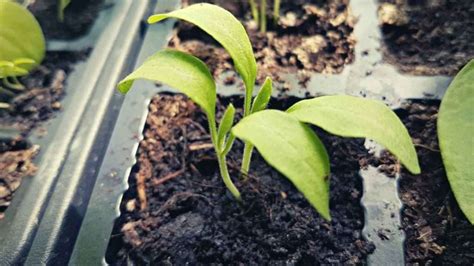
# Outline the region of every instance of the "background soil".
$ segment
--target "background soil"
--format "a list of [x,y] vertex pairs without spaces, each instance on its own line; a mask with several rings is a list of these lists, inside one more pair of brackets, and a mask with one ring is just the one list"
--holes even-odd
[[440,74],[453,75],[459,71],[470,59],[474,58],[474,1],[466,0],[381,0],[381,5],[379,11],[379,17],[382,22],[383,37],[385,42],[384,54],[387,61],[398,66],[403,71],[418,74],[426,74],[431,75]]
[[20,185],[22,178],[34,175],[36,168],[32,162],[40,147],[27,143],[27,137],[29,132],[36,127],[41,126],[41,122],[49,119],[54,116],[54,113],[62,108],[60,101],[64,94],[65,83],[68,75],[72,70],[75,63],[86,58],[89,54],[88,50],[83,52],[48,52],[42,64],[34,70],[27,76],[20,79],[21,83],[25,85],[26,89],[23,93],[17,95],[12,98],[9,95],[1,94],[2,101],[9,101],[12,107],[8,110],[0,110],[0,133],[6,128],[13,129],[21,133],[13,139],[0,139],[0,219],[2,219],[5,211],[10,204],[15,191]]
[[[237,142],[228,159],[232,175],[243,196],[243,203],[239,205],[228,193],[218,174],[217,164],[206,128],[204,115],[194,104],[183,96],[173,96],[159,95],[152,100],[143,139],[140,144],[137,163],[129,180],[130,188],[125,194],[121,206],[122,214],[116,223],[107,254],[107,262],[117,265],[124,265],[131,262],[139,264],[207,264],[211,263],[228,264],[319,264],[357,264],[364,263],[367,255],[374,247],[362,238],[363,210],[360,204],[362,185],[358,175],[359,159],[366,155],[362,140],[344,140],[319,132],[328,149],[332,163],[331,186],[331,207],[333,220],[329,222],[322,219],[290,182],[267,165],[259,155],[254,154],[251,173],[246,182],[238,178],[239,161],[242,145]],[[229,98],[221,101],[232,101],[237,107],[242,105],[242,98]],[[286,108],[289,103],[279,102],[272,107]],[[219,104],[221,114],[224,108]]]
[[57,13],[57,6],[58,0],[36,0],[29,8],[39,22],[44,33],[47,38],[62,39],[72,39],[77,38],[85,34],[91,27],[97,17],[99,12],[103,6],[104,0],[71,0],[71,1],[64,11],[64,22],[59,21]]
[[[350,0],[340,0],[282,1],[280,17],[276,26],[273,22],[271,7],[274,6],[269,4],[268,29],[267,33],[260,33],[252,18],[246,1],[229,1],[216,0],[207,2],[212,2],[218,4],[231,12],[242,21],[250,37],[259,69],[257,80],[261,84],[268,75],[275,81],[285,82],[280,76],[289,73],[297,73],[299,80],[303,85],[309,78],[311,72],[328,73],[338,73],[342,71],[345,64],[353,63],[355,39],[352,35],[355,19],[352,15],[348,6]],[[184,22],[180,22],[174,36],[170,42],[170,46],[190,53],[204,60],[216,77],[228,70],[233,71],[232,61],[226,52],[209,36],[198,28]],[[235,82],[235,75],[228,78],[225,82],[231,84]]]
[[406,243],[406,262],[410,265],[471,265],[474,261],[474,228],[464,216],[454,198],[447,179],[442,162],[437,139],[436,124],[439,102],[417,102],[400,111],[402,118],[417,146],[417,151],[422,171],[420,175],[413,176],[406,172],[402,173],[402,178],[400,182],[400,188],[401,198],[406,207],[403,212],[402,223],[407,238]]

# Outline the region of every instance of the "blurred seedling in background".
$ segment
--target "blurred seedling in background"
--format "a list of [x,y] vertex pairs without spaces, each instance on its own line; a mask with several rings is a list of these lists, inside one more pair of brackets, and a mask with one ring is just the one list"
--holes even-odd
[[[23,85],[19,82],[18,77],[26,75],[43,60],[45,53],[45,39],[39,24],[33,15],[23,6],[17,3],[7,0],[0,0],[0,37],[2,44],[0,51],[0,78],[3,82],[0,86],[0,94],[6,98],[12,98],[17,93],[25,89]],[[0,102],[0,108],[9,108],[8,102]]]
[[[261,32],[266,32],[267,28],[267,22],[268,8],[267,1],[269,0],[260,0],[259,7],[256,1],[259,1],[257,0],[249,0],[249,4],[251,9],[251,13],[253,18],[255,22],[259,27]],[[273,3],[273,21],[276,26],[277,23],[279,18],[280,12],[280,10],[281,0],[274,0]]]

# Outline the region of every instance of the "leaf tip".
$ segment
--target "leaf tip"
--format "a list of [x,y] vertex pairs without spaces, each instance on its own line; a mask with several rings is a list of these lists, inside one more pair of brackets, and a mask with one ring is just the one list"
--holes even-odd
[[149,24],[153,24],[158,22],[166,18],[166,15],[162,14],[156,14],[149,16],[147,20],[148,25]]
[[122,80],[122,81],[118,83],[117,88],[120,93],[125,94],[129,91],[131,86],[132,86],[133,82],[133,80]]

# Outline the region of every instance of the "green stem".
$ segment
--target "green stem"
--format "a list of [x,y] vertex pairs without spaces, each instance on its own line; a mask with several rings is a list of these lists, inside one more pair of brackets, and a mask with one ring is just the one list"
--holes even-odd
[[254,148],[253,145],[247,142],[246,141],[244,148],[243,157],[242,159],[241,172],[245,174],[248,174],[250,166],[251,159],[253,148]]
[[[243,155],[242,160],[241,170],[244,174],[248,174],[249,167],[250,165],[251,155],[253,148],[251,143],[247,142],[245,142]],[[254,84],[246,84],[245,96],[244,101],[244,113],[243,117],[245,117],[251,114],[251,106],[252,96],[254,88]]]
[[268,0],[261,0],[260,9],[260,30],[263,34],[264,33],[266,32],[267,24],[266,7],[267,3],[265,2]]
[[210,118],[212,116],[208,115],[209,129],[210,129],[211,139],[213,143],[217,157],[220,171],[221,178],[222,178],[227,188],[231,193],[237,200],[241,201],[241,198],[240,193],[233,183],[230,177],[227,166],[226,162],[226,158],[225,154],[221,151],[221,148],[217,141],[217,129],[215,120]]
[[241,201],[241,197],[240,193],[233,183],[230,177],[227,166],[226,162],[226,158],[225,155],[219,154],[217,155],[218,159],[219,167],[221,175],[222,178],[226,186],[231,193],[237,200]]
[[255,2],[255,0],[249,0],[249,2],[251,9],[252,16],[254,20],[257,24],[258,26],[259,22],[259,15],[257,6]]
[[277,25],[278,23],[278,21],[280,13],[280,7],[281,1],[279,0],[274,0],[274,4],[273,13],[274,24]]
[[231,133],[229,133],[229,136],[226,142],[224,148],[223,146],[222,153],[223,155],[227,155],[229,151],[230,151],[232,147],[236,137]]
[[12,77],[13,82],[10,82],[8,78],[9,77],[4,77],[3,80],[3,84],[8,88],[10,88],[16,90],[23,91],[25,88],[19,81],[16,77]]

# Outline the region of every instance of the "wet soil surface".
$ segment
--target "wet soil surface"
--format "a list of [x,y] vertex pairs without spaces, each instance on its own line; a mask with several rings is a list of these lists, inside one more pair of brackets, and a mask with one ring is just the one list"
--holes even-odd
[[28,143],[27,138],[30,131],[34,128],[41,126],[42,122],[53,117],[54,113],[62,109],[61,100],[65,93],[64,88],[67,76],[72,70],[75,63],[86,58],[89,52],[56,52],[47,54],[42,64],[34,70],[27,76],[20,79],[21,83],[27,88],[23,92],[12,97],[4,93],[0,96],[2,101],[8,101],[12,107],[8,110],[0,109],[0,133],[5,129],[11,130],[12,128],[20,133],[13,139],[0,139],[0,219],[3,219],[3,213],[9,205],[15,191],[20,185],[22,178],[34,175],[36,168],[32,162],[40,147]]
[[[258,69],[257,81],[261,84],[268,75],[275,81],[280,81],[285,86],[282,74],[296,73],[300,82],[304,85],[312,72],[327,73],[338,73],[342,71],[345,64],[353,63],[355,39],[352,34],[355,19],[351,14],[349,7],[349,0],[335,0],[323,1],[319,0],[305,1],[282,1],[280,16],[276,25],[271,15],[271,4],[268,13],[268,29],[266,33],[261,33],[252,18],[246,1],[227,1],[216,0],[207,2],[213,2],[223,7],[231,12],[242,21],[249,35],[257,61]],[[170,46],[190,53],[200,58],[207,63],[216,77],[227,71],[233,71],[231,57],[212,38],[198,28],[184,22],[180,22],[173,37],[170,42]],[[230,84],[235,83],[235,74],[226,78],[225,83]]]
[[[227,159],[232,176],[243,197],[243,204],[238,204],[227,191],[218,173],[218,169],[203,113],[190,101],[182,95],[172,96],[163,94],[153,98],[146,126],[137,157],[138,162],[133,170],[129,181],[130,189],[125,193],[121,206],[122,214],[116,223],[106,257],[108,262],[115,265],[136,264],[255,264],[357,264],[364,263],[367,255],[375,247],[363,239],[361,234],[364,218],[360,202],[362,186],[358,173],[360,158],[366,155],[362,140],[348,140],[330,136],[323,132],[318,132],[329,151],[332,163],[331,186],[331,207],[333,220],[329,222],[322,219],[290,182],[266,164],[256,151],[252,163],[251,175],[245,181],[239,178],[239,167],[242,144],[237,142]],[[236,106],[242,106],[242,98],[225,98],[222,102],[232,102]],[[272,107],[287,108],[288,103],[274,103]],[[220,114],[223,110],[223,105],[219,105]]]
[[71,0],[70,4],[64,9],[64,21],[61,22],[58,18],[57,9],[58,0],[38,0],[28,7],[38,20],[44,33],[47,38],[62,39],[72,39],[80,37],[88,32],[103,6],[104,0]]
[[474,228],[464,216],[458,206],[450,189],[442,161],[437,139],[436,124],[439,102],[417,102],[400,111],[405,124],[416,145],[422,171],[420,175],[413,176],[406,172],[402,173],[402,178],[400,182],[400,194],[405,207],[402,216],[402,225],[406,235],[406,263],[410,265],[471,265],[474,261]]
[[431,75],[440,74],[453,75],[465,65],[474,55],[474,1],[463,0],[382,0],[379,10],[379,18],[382,24],[383,36],[385,42],[384,53],[387,61],[396,65],[403,71],[418,74],[426,74]]

